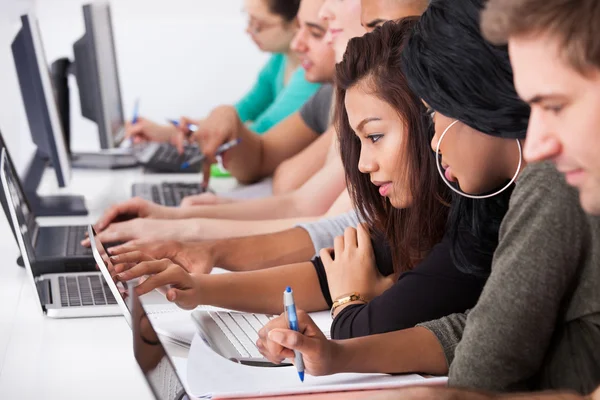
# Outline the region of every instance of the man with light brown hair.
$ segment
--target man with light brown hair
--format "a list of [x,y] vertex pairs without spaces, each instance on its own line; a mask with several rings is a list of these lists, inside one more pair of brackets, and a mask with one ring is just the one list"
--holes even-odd
[[487,39],[496,44],[508,44],[517,92],[532,108],[524,156],[528,162],[552,160],[565,177],[568,183],[578,188],[582,205],[586,211],[592,214],[600,214],[600,0],[490,0],[482,16],[482,30]]

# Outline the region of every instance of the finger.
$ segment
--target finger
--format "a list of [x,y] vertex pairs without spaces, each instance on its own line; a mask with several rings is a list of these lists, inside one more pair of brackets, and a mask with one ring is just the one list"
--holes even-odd
[[102,243],[106,243],[127,242],[133,239],[135,239],[128,228],[127,221],[122,223],[114,223],[110,225],[107,229],[97,234],[97,239]]
[[367,247],[371,248],[372,247],[370,234],[367,225],[363,223],[362,223],[358,225],[356,230],[357,242],[358,247]]
[[184,133],[185,136],[189,135],[190,131],[189,126],[191,124],[193,124],[193,120],[190,118],[183,116],[180,119],[178,127],[181,132]]
[[285,351],[291,351],[280,346],[279,346],[281,350],[277,349],[277,353],[273,354],[267,347],[266,342],[259,339],[256,343],[258,349],[261,354],[269,361],[274,364],[279,364],[285,360]]
[[344,234],[344,241],[345,249],[352,249],[352,248],[356,249],[358,245],[357,235],[357,231],[355,228],[349,227],[345,229]]
[[155,261],[155,259],[147,254],[142,252],[138,250],[135,250],[130,252],[118,255],[111,256],[110,259],[113,264],[128,263],[138,263],[146,261]]
[[114,273],[117,274],[121,273],[130,269],[136,265],[138,265],[134,263],[120,263],[122,264],[118,264],[114,265]]
[[211,175],[211,163],[206,160],[206,158],[203,162],[203,181],[202,186],[204,190],[207,190],[208,188]]
[[133,214],[137,216],[140,205],[138,199],[132,199],[125,202],[110,207],[98,221],[94,227],[97,233],[104,230],[108,225],[120,215],[129,214]]
[[184,152],[184,148],[185,136],[182,132],[178,130],[178,132],[173,136],[171,141],[173,146],[176,148],[179,154],[183,154]]
[[177,306],[183,309],[191,310],[197,307],[197,302],[193,298],[191,291],[187,290],[183,290],[172,288],[167,291],[166,296],[168,301],[176,303]]
[[[116,276],[118,280],[124,282],[135,279],[150,275],[155,275],[165,271],[171,264],[170,260],[153,260],[139,263],[134,265],[126,271],[120,273]],[[145,282],[150,279],[150,277],[144,281]],[[141,282],[138,286],[142,286]]]
[[[299,332],[287,329],[277,329],[270,331],[268,336],[271,343],[275,343],[283,348],[278,354],[283,355],[283,349],[295,350],[300,352],[304,355],[311,358],[319,358],[320,354],[319,350],[320,348],[318,339],[308,337]],[[274,345],[270,347],[276,348]]]
[[344,236],[337,236],[334,240],[334,254],[338,255],[338,256],[342,254],[344,251]]
[[107,251],[110,255],[118,255],[138,250],[142,250],[142,240],[133,240],[128,242],[108,248]]
[[333,250],[332,248],[326,248],[320,250],[319,255],[323,263],[326,264],[333,262],[332,254]]
[[162,265],[167,267],[164,271],[154,275],[149,276],[145,281],[136,287],[136,293],[140,296],[156,289],[170,285],[174,286],[179,289],[189,289],[191,285],[189,284],[191,279],[188,273],[182,268],[172,263],[168,260],[162,260],[156,263],[162,263]]

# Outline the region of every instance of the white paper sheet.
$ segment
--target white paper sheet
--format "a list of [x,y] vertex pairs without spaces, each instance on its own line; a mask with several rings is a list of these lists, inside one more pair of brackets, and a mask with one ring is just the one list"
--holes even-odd
[[443,384],[447,378],[425,378],[419,375],[398,375],[394,376],[382,374],[340,374],[323,377],[315,377],[307,375],[304,383],[300,382],[295,367],[254,367],[235,363],[220,356],[207,346],[199,335],[195,335],[189,352],[187,371],[187,381],[191,394],[196,397],[229,398],[280,395],[323,392],[388,388],[419,384]]

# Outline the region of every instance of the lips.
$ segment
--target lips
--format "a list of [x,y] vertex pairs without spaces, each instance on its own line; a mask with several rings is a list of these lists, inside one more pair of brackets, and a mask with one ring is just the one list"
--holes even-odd
[[301,62],[302,69],[303,67],[305,71],[306,71],[310,70],[314,64],[309,60],[307,59],[303,59]]
[[450,182],[454,182],[453,183],[457,182],[457,178],[454,175],[452,171],[451,167],[447,166],[449,167],[445,168],[444,174],[446,179]]
[[389,182],[379,182],[375,181],[371,183],[375,184],[374,185],[379,187],[379,192],[382,197],[384,197],[388,195],[392,187],[392,182],[388,181]]

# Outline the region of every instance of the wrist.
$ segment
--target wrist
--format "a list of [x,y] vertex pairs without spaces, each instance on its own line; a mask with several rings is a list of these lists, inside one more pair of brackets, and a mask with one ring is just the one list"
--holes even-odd
[[342,372],[352,371],[352,367],[348,365],[350,358],[347,346],[347,341],[339,340],[329,340],[328,344],[330,348],[331,365],[328,373],[331,374],[344,373]]

